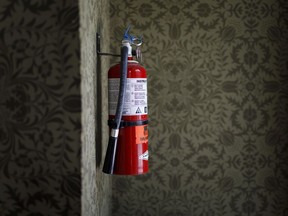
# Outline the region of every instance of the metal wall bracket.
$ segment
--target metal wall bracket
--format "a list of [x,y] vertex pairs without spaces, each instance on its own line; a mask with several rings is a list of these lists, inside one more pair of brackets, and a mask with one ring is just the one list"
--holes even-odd
[[104,56],[108,56],[121,57],[121,56],[120,54],[116,54],[110,53],[101,52],[101,45],[100,41],[101,43],[101,38],[99,33],[97,31],[96,36],[96,45],[97,55],[99,56],[103,55]]

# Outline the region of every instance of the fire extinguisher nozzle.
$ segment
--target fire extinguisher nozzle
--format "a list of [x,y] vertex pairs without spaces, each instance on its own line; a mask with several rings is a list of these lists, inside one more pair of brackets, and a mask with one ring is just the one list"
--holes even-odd
[[102,171],[107,174],[113,174],[114,167],[115,161],[116,150],[117,144],[117,138],[115,137],[110,136],[105,159]]

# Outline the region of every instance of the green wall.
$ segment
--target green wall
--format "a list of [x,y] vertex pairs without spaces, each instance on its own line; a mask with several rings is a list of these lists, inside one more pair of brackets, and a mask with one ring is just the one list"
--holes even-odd
[[287,66],[288,52],[288,31],[287,1],[281,0],[236,1],[220,0],[193,1],[189,0],[166,0],[128,1],[114,0],[110,2],[111,32],[112,49],[118,50],[123,30],[131,23],[133,34],[144,34],[143,54],[144,64],[148,72],[150,126],[149,130],[150,166],[150,174],[134,177],[113,176],[113,215],[128,215],[163,216],[167,215],[220,216],[269,216],[288,215],[288,147],[288,70]]

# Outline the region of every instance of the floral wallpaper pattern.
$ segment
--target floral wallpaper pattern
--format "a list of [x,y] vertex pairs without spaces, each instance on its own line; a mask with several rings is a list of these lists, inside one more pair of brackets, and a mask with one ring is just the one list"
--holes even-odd
[[166,1],[162,0],[130,1],[113,0],[110,4],[110,10],[112,31],[111,38],[114,42],[111,48],[116,49],[124,29],[131,23],[133,33],[144,35],[143,54],[143,64],[148,72],[149,104],[149,124],[150,172],[146,175],[133,177],[113,176],[113,215],[178,216],[288,216],[288,210],[288,90],[288,31],[287,0],[242,0],[238,1],[218,0],[174,0]]
[[80,113],[81,109],[80,100],[80,92],[78,14],[78,8],[77,1],[65,0],[61,1],[47,0],[36,1],[18,0],[1,0],[0,5],[0,216],[32,216],[80,215],[80,187],[81,183],[80,176]]

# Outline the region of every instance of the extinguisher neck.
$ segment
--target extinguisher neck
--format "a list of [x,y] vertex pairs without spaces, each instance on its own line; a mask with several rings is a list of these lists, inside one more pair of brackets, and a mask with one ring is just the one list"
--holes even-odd
[[132,47],[129,41],[130,40],[123,40],[122,43],[122,47],[126,46],[128,49],[128,60],[132,60],[133,59],[132,54]]

